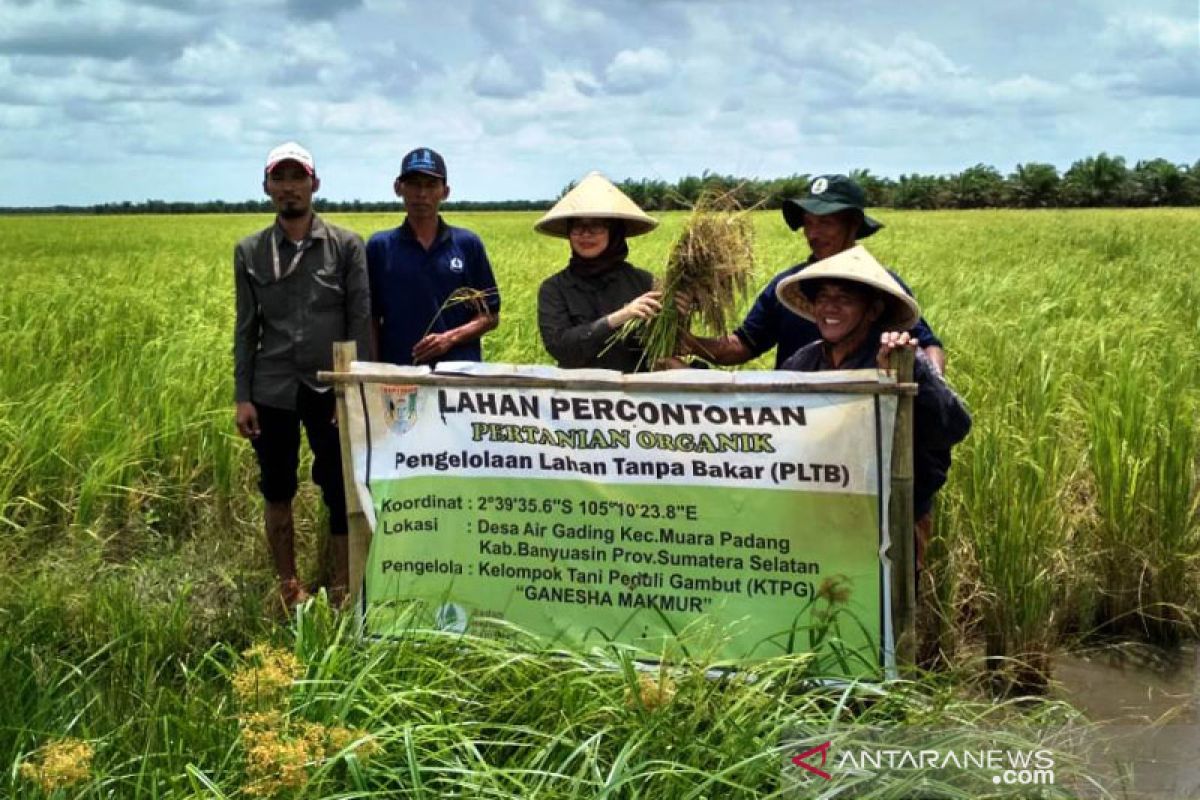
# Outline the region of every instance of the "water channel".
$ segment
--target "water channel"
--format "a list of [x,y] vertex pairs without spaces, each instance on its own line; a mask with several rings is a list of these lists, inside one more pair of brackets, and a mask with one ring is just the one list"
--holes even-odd
[[1089,765],[1102,777],[1102,783],[1112,796],[1124,800],[1198,800],[1200,791],[1200,648],[1193,646],[1165,655],[1136,647],[1106,648],[1084,653],[1058,656],[1055,660],[1053,694],[1071,703],[1097,725],[1088,752]]

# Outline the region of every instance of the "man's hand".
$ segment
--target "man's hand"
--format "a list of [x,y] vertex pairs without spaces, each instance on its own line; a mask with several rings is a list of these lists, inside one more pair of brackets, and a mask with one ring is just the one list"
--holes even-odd
[[428,334],[415,345],[412,352],[414,364],[418,364],[435,361],[452,349],[458,343],[451,332]]
[[607,318],[610,327],[614,329],[619,328],[631,319],[649,320],[661,311],[661,291],[650,291],[636,298],[620,309],[609,314]]
[[877,366],[881,369],[890,369],[890,356],[893,351],[901,348],[916,349],[918,341],[907,332],[888,331],[881,334],[880,347],[877,356]]
[[237,402],[235,413],[235,422],[238,433],[243,437],[249,439],[256,439],[261,433],[256,407],[250,402]]
[[698,302],[685,290],[678,290],[674,296],[676,310],[681,317],[686,317],[698,309]]

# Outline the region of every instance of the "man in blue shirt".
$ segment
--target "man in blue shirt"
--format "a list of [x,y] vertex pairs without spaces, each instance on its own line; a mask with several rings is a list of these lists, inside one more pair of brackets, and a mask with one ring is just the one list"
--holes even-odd
[[371,235],[366,251],[370,285],[372,327],[379,360],[400,365],[435,364],[440,361],[482,361],[481,337],[499,324],[500,297],[485,248],[476,233],[446,224],[439,214],[440,205],[450,194],[443,156],[428,148],[417,148],[403,157],[400,173],[394,183],[394,191],[404,202],[406,218],[399,227]]
[[[776,289],[780,282],[814,263],[850,249],[858,240],[866,238],[881,229],[883,225],[865,214],[865,192],[846,175],[825,175],[813,179],[805,198],[784,200],[782,210],[785,221],[793,231],[802,227],[811,252],[808,259],[776,275],[762,291],[741,325],[731,334],[719,337],[703,338],[684,335],[685,351],[721,365],[735,365],[745,363],[775,348],[775,368],[779,369],[790,356],[802,347],[819,339],[820,334],[815,324],[788,311],[777,298]],[[922,317],[911,332],[933,367],[940,373],[944,370],[945,354],[941,342]],[[895,273],[890,273],[909,296],[913,293]]]

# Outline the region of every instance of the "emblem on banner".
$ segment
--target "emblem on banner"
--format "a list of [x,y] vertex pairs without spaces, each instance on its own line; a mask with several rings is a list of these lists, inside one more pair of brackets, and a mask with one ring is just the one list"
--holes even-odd
[[414,386],[388,385],[381,386],[387,425],[396,435],[402,435],[410,430],[418,417],[418,387]]
[[466,631],[468,620],[468,613],[464,607],[456,603],[449,602],[443,604],[436,609],[434,624],[438,630],[460,634]]

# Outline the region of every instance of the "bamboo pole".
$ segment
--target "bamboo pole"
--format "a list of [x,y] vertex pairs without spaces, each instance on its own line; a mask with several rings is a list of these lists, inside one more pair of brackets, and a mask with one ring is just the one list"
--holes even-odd
[[825,383],[801,380],[782,380],[776,383],[727,383],[607,380],[556,378],[510,375],[463,375],[441,374],[400,375],[384,370],[373,372],[368,369],[352,372],[338,369],[332,372],[319,371],[318,380],[337,385],[368,383],[457,387],[520,388],[554,388],[583,391],[658,392],[670,391],[723,394],[737,393],[770,394],[794,393],[869,394],[915,395],[918,387],[911,383],[880,383],[873,381],[856,381]]
[[[362,610],[365,569],[372,533],[355,484],[353,455],[350,435],[347,392],[352,388],[352,384],[340,382],[335,385],[336,399],[336,409],[342,464],[342,473],[346,502],[349,543],[349,598],[353,608]],[[353,341],[334,342],[333,360],[335,372],[349,372],[351,362],[357,358],[357,344]]]
[[[888,513],[890,538],[889,559],[892,565],[891,598],[896,662],[899,673],[910,672],[915,664],[916,656],[915,614],[916,608],[916,567],[914,529],[913,413],[913,395],[903,394],[899,397],[893,439],[891,467],[891,489]],[[912,385],[915,354],[910,348],[892,351],[891,363],[900,385]]]

